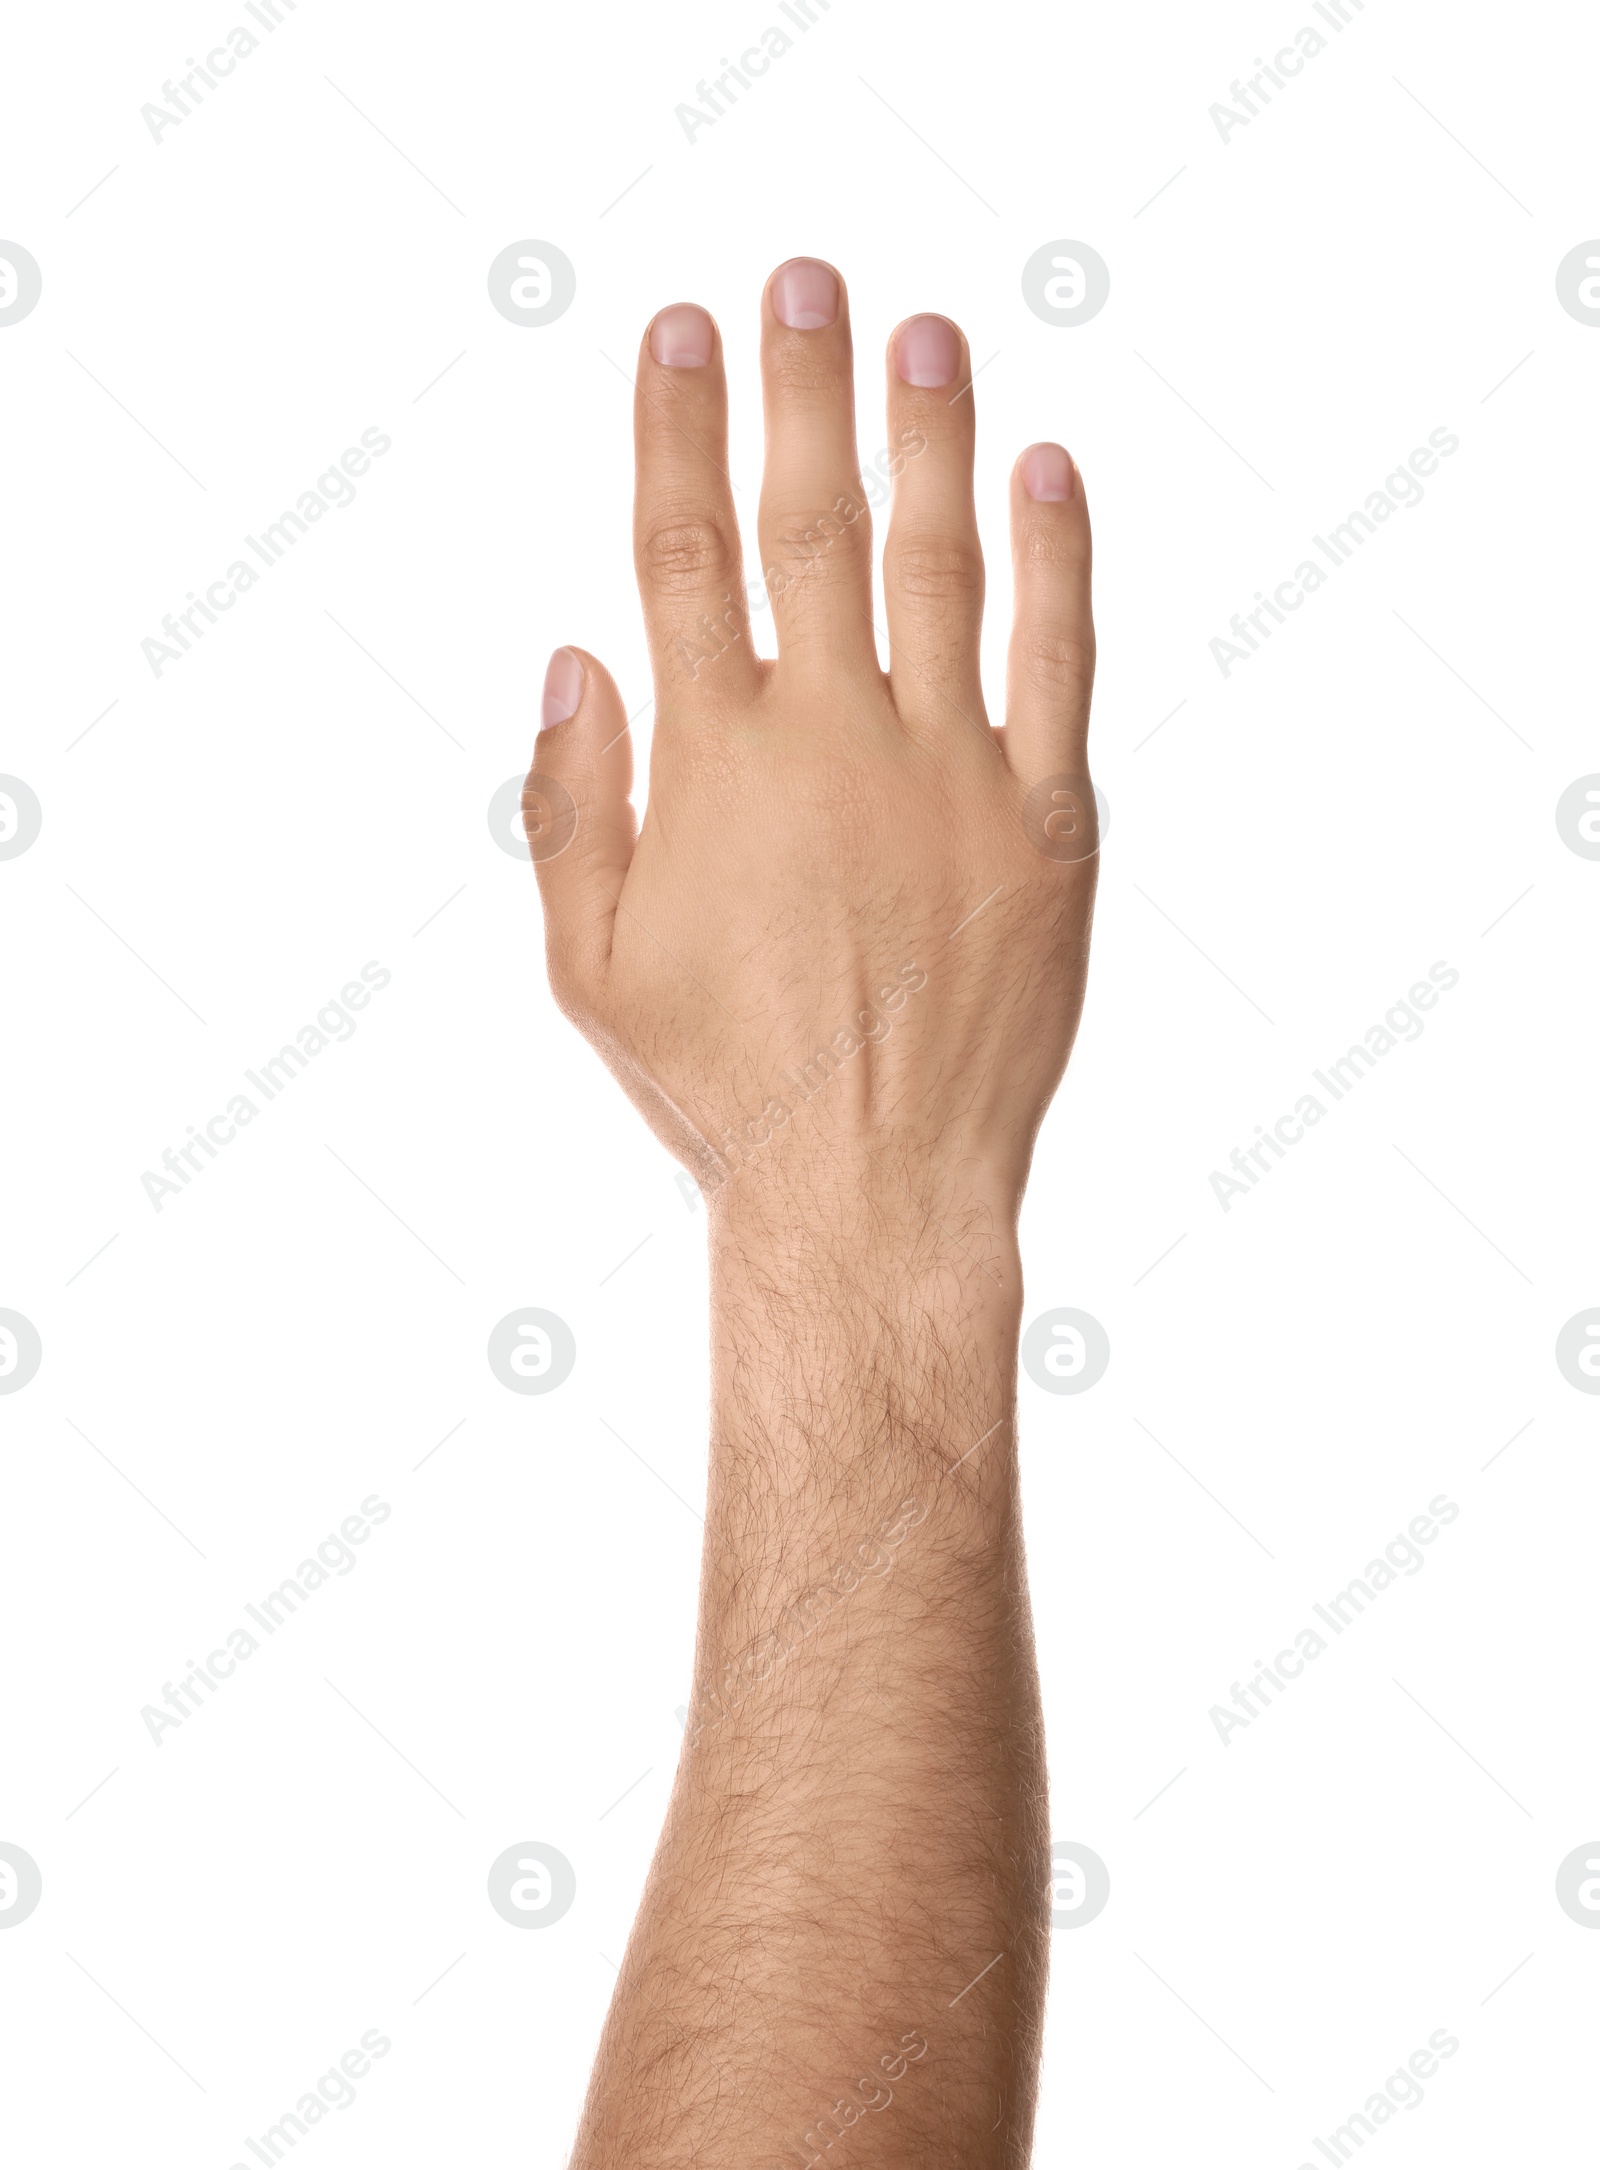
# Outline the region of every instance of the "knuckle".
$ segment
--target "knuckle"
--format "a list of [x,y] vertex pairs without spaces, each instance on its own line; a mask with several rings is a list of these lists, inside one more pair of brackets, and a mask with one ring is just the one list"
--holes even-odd
[[814,343],[805,339],[781,342],[766,356],[767,391],[776,399],[801,403],[836,402],[845,396],[848,380],[843,378],[836,362],[817,353]]
[[980,552],[971,544],[918,536],[900,541],[886,555],[886,574],[902,596],[935,605],[972,607],[982,602],[985,575]]
[[847,570],[854,573],[863,550],[869,547],[870,518],[863,503],[852,495],[842,495],[827,509],[781,515],[771,532],[770,560],[790,582],[808,578],[838,578]]
[[1076,532],[1062,532],[1062,523],[1035,521],[1024,526],[1020,538],[1020,556],[1025,567],[1045,571],[1081,572],[1087,566],[1089,551],[1086,537]]
[[724,523],[710,516],[677,517],[651,522],[642,529],[637,546],[640,574],[664,593],[682,593],[731,582],[737,570],[737,549]]
[[1022,629],[1017,636],[1013,653],[1022,681],[1031,688],[1048,694],[1079,696],[1092,685],[1095,663],[1093,636],[1085,639],[1039,629]]

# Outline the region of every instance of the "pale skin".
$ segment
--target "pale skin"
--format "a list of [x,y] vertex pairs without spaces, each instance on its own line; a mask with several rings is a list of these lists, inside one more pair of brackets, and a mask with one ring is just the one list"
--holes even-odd
[[1038,1127],[1064,1071],[1083,997],[1096,864],[1086,742],[1093,663],[1089,525],[1081,477],[1060,445],[1030,446],[1011,474],[1015,603],[1003,726],[990,726],[978,671],[983,569],[973,501],[974,395],[966,340],[942,317],[908,319],[888,344],[886,443],[895,480],[884,555],[886,672],[874,628],[868,495],[858,471],[848,310],[841,278],[806,258],[775,272],[761,300],[766,449],[758,532],[780,656],[764,662],[751,642],[727,454],[722,342],[694,305],[664,309],[645,333],[637,367],[635,553],[657,695],[647,812],[636,824],[625,706],[609,673],[584,650],[556,651],[525,805],[539,871],[552,989],[663,1143],[700,1181],[708,1206],[712,1301],[712,1432],[694,1689],[675,1789],[599,2048],[570,2170],[797,2170],[816,2159],[873,2170],[1017,2170],[1029,2160],[1046,1975],[1050,1842],[1040,1710],[1017,1494],[1014,1405],[1022,1290],[1015,1226]]

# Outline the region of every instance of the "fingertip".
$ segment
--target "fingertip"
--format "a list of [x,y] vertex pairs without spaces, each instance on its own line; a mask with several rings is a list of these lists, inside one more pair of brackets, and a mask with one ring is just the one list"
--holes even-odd
[[708,311],[695,303],[679,303],[668,306],[657,313],[647,329],[646,344],[652,359],[661,366],[674,369],[704,367],[712,361],[716,346],[716,326]]
[[541,730],[548,730],[573,717],[583,697],[585,678],[583,658],[571,647],[558,647],[552,654],[547,665],[541,707]]
[[1052,441],[1041,441],[1030,446],[1021,455],[1017,464],[1018,477],[1026,497],[1034,503],[1055,504],[1071,502],[1080,493],[1081,481],[1075,461],[1065,447]]
[[632,856],[636,826],[628,793],[633,769],[628,722],[618,688],[603,664],[587,652],[565,644],[553,651],[546,673],[542,720],[521,797],[523,828],[545,902],[548,952],[552,975],[571,991],[594,983],[609,953],[612,916]]
[[805,331],[828,328],[838,320],[844,305],[844,282],[835,267],[821,259],[798,257],[787,260],[772,273],[766,291],[766,303],[777,323],[787,329]]
[[1091,523],[1083,475],[1071,453],[1059,443],[1047,440],[1029,445],[1018,457],[1011,476],[1011,539],[1013,559],[1020,566],[1047,572],[1053,568],[1076,579],[1087,579],[1092,549]]
[[625,794],[631,782],[632,760],[628,722],[619,690],[609,671],[596,657],[569,643],[553,650],[546,669],[533,766],[571,778],[588,778],[605,795]]
[[901,384],[917,389],[947,389],[956,383],[961,373],[964,343],[959,327],[941,314],[923,313],[903,321],[892,334],[889,345],[890,368]]

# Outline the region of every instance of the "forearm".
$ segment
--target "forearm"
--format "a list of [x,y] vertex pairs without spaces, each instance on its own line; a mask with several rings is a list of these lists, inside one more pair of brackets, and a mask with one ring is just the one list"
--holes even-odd
[[713,1209],[713,1433],[696,1678],[678,1782],[603,2044],[573,2170],[694,2162],[715,2170],[808,2162],[845,2131],[840,2156],[858,2164],[995,2166],[1026,2161],[1043,1994],[1048,1845],[1039,1709],[1017,1508],[1013,1407],[1019,1281],[1011,1235],[925,1216],[892,1179],[855,1172],[826,1199],[774,1205],[732,1192]]

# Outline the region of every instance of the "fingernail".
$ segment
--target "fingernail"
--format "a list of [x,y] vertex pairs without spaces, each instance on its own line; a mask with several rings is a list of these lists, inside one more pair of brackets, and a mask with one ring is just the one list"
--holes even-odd
[[671,367],[695,367],[707,365],[711,358],[714,337],[712,322],[706,310],[692,304],[679,304],[660,311],[652,323],[649,338],[651,354],[658,364]]
[[580,657],[569,648],[561,647],[554,650],[547,667],[543,696],[541,728],[547,729],[571,717],[579,704],[582,695],[584,674]]
[[910,319],[897,334],[895,355],[897,372],[903,383],[922,388],[944,387],[954,380],[959,366],[960,342],[954,326],[940,315],[923,315]]
[[1041,502],[1062,502],[1070,499],[1074,488],[1075,466],[1070,454],[1060,445],[1046,442],[1031,446],[1023,456],[1022,478],[1028,497]]
[[797,258],[784,265],[775,276],[772,289],[772,305],[779,322],[789,328],[808,330],[828,326],[834,322],[838,312],[839,290],[837,277],[830,267],[816,260]]

